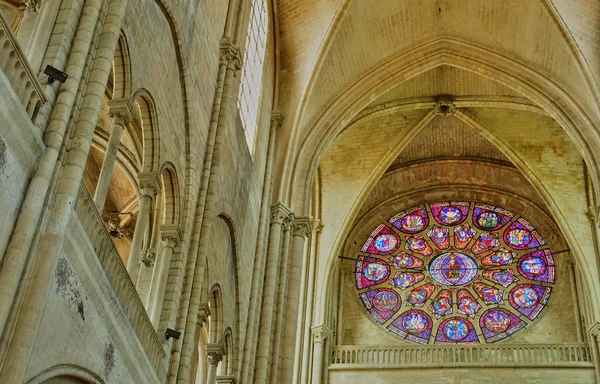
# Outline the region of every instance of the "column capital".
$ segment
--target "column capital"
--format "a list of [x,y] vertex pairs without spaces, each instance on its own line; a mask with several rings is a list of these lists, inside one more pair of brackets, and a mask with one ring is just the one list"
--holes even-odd
[[223,358],[224,350],[222,344],[218,343],[214,343],[212,344],[208,344],[205,346],[208,364],[218,365],[221,362]]
[[138,175],[138,180],[140,191],[140,195],[154,196],[158,194],[161,189],[161,184],[160,175],[155,172],[140,172]]
[[180,241],[182,236],[178,225],[162,225],[160,228],[160,233],[161,239],[166,243],[165,246],[175,248]]
[[280,202],[278,202],[273,205],[271,209],[271,223],[283,224],[286,219],[291,215],[291,211],[284,205]]
[[108,102],[109,110],[109,115],[113,121],[113,124],[124,126],[128,125],[133,119],[133,108],[129,100],[125,99],[115,99]]
[[311,232],[312,229],[310,219],[307,217],[297,217],[293,219],[294,235],[298,236],[306,238]]
[[272,112],[271,115],[270,121],[271,125],[271,129],[278,130],[278,129],[281,125],[283,120],[283,116],[278,112]]
[[317,343],[323,343],[330,335],[331,337],[331,330],[327,327],[323,325],[318,325],[320,326],[315,326],[311,328],[311,329],[313,336],[313,341]]
[[220,64],[225,65],[229,69],[234,70],[234,77],[238,71],[242,68],[239,50],[237,46],[232,42],[230,38],[222,38],[220,42]]

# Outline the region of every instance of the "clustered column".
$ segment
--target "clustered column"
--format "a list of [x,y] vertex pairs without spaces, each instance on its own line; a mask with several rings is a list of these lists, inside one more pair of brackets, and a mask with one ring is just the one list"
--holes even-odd
[[206,384],[216,384],[216,376],[218,365],[222,361],[223,357],[223,349],[222,345],[217,343],[218,344],[206,344],[206,351],[208,366],[207,379]]
[[131,105],[128,100],[116,100],[109,103],[110,112],[110,116],[112,120],[112,128],[106,150],[100,173],[99,178],[94,196],[94,202],[99,212],[103,212],[114,168],[116,161],[122,135],[124,128],[133,120],[133,114]]
[[140,191],[139,208],[136,225],[134,233],[127,265],[127,270],[130,276],[131,280],[135,283],[139,269],[141,252],[142,248],[145,231],[149,220],[149,211],[151,207],[154,196],[158,194],[161,185],[159,175],[153,172],[139,173],[138,178]]

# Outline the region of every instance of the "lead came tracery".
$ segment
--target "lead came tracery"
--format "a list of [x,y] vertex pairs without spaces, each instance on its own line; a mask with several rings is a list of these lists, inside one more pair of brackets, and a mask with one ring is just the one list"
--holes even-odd
[[459,202],[442,202],[418,206],[401,212],[375,228],[362,247],[356,265],[356,284],[362,303],[376,321],[390,332],[417,343],[492,343],[503,339],[522,329],[536,319],[548,302],[555,278],[555,268],[552,253],[540,232],[524,218],[499,207],[479,203]]

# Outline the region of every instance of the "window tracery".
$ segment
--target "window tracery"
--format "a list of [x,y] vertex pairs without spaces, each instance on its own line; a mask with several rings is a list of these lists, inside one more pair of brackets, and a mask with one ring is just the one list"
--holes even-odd
[[356,284],[361,301],[374,320],[392,333],[417,343],[492,343],[503,339],[519,331],[536,319],[548,302],[555,279],[555,267],[552,253],[540,232],[524,218],[502,208],[480,203],[458,202],[441,202],[418,206],[401,212],[377,226],[361,247],[355,270]]

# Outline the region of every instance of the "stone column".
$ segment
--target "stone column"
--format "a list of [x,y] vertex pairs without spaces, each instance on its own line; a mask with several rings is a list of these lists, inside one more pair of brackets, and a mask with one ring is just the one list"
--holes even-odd
[[267,382],[267,376],[270,354],[270,348],[273,335],[274,312],[277,276],[279,275],[281,236],[282,235],[283,223],[291,213],[289,209],[280,203],[276,203],[272,208],[271,213],[271,221],[265,278],[264,277],[263,300],[260,320],[261,318],[256,359],[256,366],[254,382],[261,383]]
[[141,191],[140,196],[138,216],[132,242],[127,265],[127,270],[131,279],[135,283],[139,267],[139,261],[145,232],[149,218],[149,212],[153,197],[157,194],[160,189],[160,183],[159,174],[152,172],[140,173],[138,176],[139,186]]
[[302,332],[298,322],[299,312],[300,291],[301,291],[300,281],[302,273],[302,265],[304,264],[305,246],[305,241],[311,230],[309,219],[305,217],[294,219],[293,224],[294,231],[293,232],[292,249],[290,261],[289,286],[287,297],[286,321],[284,325],[285,329],[285,334],[281,368],[282,366],[281,382],[286,383],[292,383],[293,381],[295,351],[297,346],[297,342]]
[[206,344],[206,351],[208,366],[207,379],[206,384],[216,384],[216,374],[219,363],[223,360],[223,348],[221,344]]
[[269,210],[272,194],[274,161],[276,153],[275,142],[277,132],[282,122],[282,116],[276,112],[271,115],[270,132],[261,203],[261,208],[254,262],[247,327],[242,360],[242,367],[240,379],[241,382],[250,382],[254,367],[254,357],[256,350],[256,340],[258,335],[260,310],[262,300],[263,279],[265,271],[266,255],[266,249],[268,241]]
[[311,381],[312,384],[322,384],[323,369],[324,357],[325,343],[330,334],[329,330],[324,326],[317,326],[312,328],[313,338],[312,380]]
[[566,260],[569,276],[571,286],[572,298],[574,309],[574,313],[576,324],[578,342],[583,342],[583,334],[582,329],[580,308],[580,304],[578,296],[576,280],[575,275],[575,265],[572,256]]
[[307,288],[305,294],[307,296],[306,303],[306,312],[304,316],[304,341],[303,339],[301,366],[300,383],[307,383],[310,373],[309,368],[310,366],[309,361],[311,354],[311,341],[310,336],[314,302],[314,289],[316,270],[316,261],[318,253],[320,234],[323,227],[318,219],[312,219],[311,222],[312,233],[311,231],[310,245]]
[[150,317],[152,323],[156,329],[158,329],[162,310],[164,297],[172,255],[175,248],[180,241],[181,235],[179,228],[173,225],[164,226],[161,230],[161,238],[164,243],[162,255],[158,258],[152,279],[150,295],[150,299],[153,302]]
[[124,128],[133,120],[133,108],[128,100],[122,99],[109,102],[110,114],[112,121],[112,128],[106,150],[94,196],[94,202],[100,214],[103,212],[107,195],[115,164],[122,135]]

